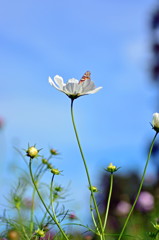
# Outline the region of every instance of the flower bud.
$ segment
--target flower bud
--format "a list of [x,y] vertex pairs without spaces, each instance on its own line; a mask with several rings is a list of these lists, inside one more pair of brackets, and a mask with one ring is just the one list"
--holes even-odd
[[154,228],[158,230],[159,230],[159,224],[157,223],[152,225],[154,226]]
[[21,198],[19,196],[15,195],[13,198],[14,203],[16,208],[19,209],[21,208]]
[[155,113],[153,114],[152,125],[153,129],[157,132],[159,132],[159,113]]
[[77,219],[76,215],[74,213],[70,213],[68,217],[70,220],[74,220]]
[[119,168],[116,167],[116,166],[111,163],[110,163],[106,169],[104,169],[108,172],[112,173],[118,170]]
[[90,192],[92,189],[92,192],[98,192],[98,191],[97,187],[93,186],[89,187]]
[[47,164],[48,162],[48,160],[44,158],[43,157],[42,162],[43,164]]
[[52,164],[48,163],[47,162],[47,167],[48,169],[52,169],[53,168]]
[[31,146],[31,148],[30,146],[26,152],[28,157],[33,158],[37,157],[38,155],[39,150],[36,150],[38,149],[34,146]]
[[50,153],[53,155],[58,155],[60,154],[56,151],[58,150],[52,149],[50,149]]
[[10,240],[19,240],[20,238],[18,232],[15,230],[10,230],[7,235],[7,238]]
[[56,186],[54,189],[56,190],[54,191],[60,192],[64,189],[60,186]]
[[55,175],[59,175],[61,171],[60,171],[57,169],[52,168],[51,170],[51,174],[52,173]]
[[44,237],[45,235],[45,231],[41,230],[42,229],[37,229],[35,232],[36,236],[40,237]]

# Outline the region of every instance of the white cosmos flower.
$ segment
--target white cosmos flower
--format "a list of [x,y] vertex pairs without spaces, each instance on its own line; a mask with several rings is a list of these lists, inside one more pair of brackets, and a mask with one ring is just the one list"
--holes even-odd
[[74,78],[70,79],[69,79],[67,83],[64,83],[63,79],[61,76],[57,75],[54,78],[54,82],[49,76],[49,83],[58,90],[64,93],[69,97],[72,99],[75,99],[79,97],[84,95],[91,94],[98,92],[102,87],[95,88],[94,82],[89,79],[84,80],[86,81],[81,82]]
[[159,131],[159,113],[154,113],[153,116],[152,122],[152,126],[154,130]]

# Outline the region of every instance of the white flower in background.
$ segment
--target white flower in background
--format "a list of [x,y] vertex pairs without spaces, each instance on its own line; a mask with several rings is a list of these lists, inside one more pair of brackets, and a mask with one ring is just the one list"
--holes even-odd
[[152,125],[153,129],[157,131],[158,133],[159,131],[159,113],[155,113],[153,114]]
[[98,92],[102,87],[100,87],[96,88],[93,81],[91,81],[90,77],[90,73],[88,70],[83,76],[80,81],[74,78],[70,79],[69,79],[67,83],[64,83],[63,79],[61,76],[57,75],[54,77],[54,82],[49,76],[49,83],[58,90],[64,93],[69,97],[72,99],[75,99],[79,97],[84,95],[91,94]]

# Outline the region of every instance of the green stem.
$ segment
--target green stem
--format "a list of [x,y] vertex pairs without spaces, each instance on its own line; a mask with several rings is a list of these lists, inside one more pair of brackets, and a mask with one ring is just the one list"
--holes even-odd
[[32,197],[32,204],[31,209],[30,222],[30,234],[34,233],[33,232],[34,224],[33,218],[34,214],[34,207],[35,193],[35,188],[34,186]]
[[98,233],[99,236],[100,234],[100,233],[95,219],[93,211],[92,202],[92,198],[90,195],[90,210],[92,218],[92,220],[96,229]]
[[54,173],[51,180],[50,189],[50,202],[52,207],[52,211],[55,219],[57,220],[56,214],[54,209],[54,205],[53,201],[54,203],[53,196],[53,183],[55,174],[54,176]]
[[76,137],[78,145],[81,155],[84,165],[88,181],[90,190],[91,191],[91,195],[93,202],[97,215],[99,221],[101,232],[103,235],[103,230],[102,223],[98,208],[94,195],[93,191],[92,190],[92,186],[89,173],[87,165],[82,149],[78,135],[77,128],[76,130],[76,125],[74,120],[73,107],[73,101],[75,100],[71,99],[71,113],[72,121],[74,129],[74,130]]
[[23,220],[21,215],[20,210],[21,209],[17,208],[18,213],[21,227],[22,229],[22,231],[24,235],[27,240],[31,240],[30,239],[27,234],[25,230],[25,228],[23,224]]
[[107,222],[109,209],[110,207],[110,202],[112,193],[113,185],[113,175],[114,177],[113,173],[111,173],[110,180],[110,186],[108,199],[106,211],[105,216],[103,230],[105,230]]
[[66,240],[69,240],[69,238],[68,238],[63,230],[60,225],[58,221],[53,217],[45,203],[37,187],[37,184],[35,183],[33,175],[31,166],[32,162],[32,159],[30,159],[29,165],[29,169],[32,182],[39,197],[41,201],[47,212],[55,223],[59,229],[63,236]]
[[133,211],[135,206],[140,194],[143,184],[147,168],[151,155],[155,140],[157,136],[158,132],[156,132],[154,137],[151,143],[150,148],[147,159],[144,169],[141,181],[139,187],[136,197],[133,204],[127,217],[121,232],[119,236],[118,240],[120,240],[124,232],[129,220],[131,215]]

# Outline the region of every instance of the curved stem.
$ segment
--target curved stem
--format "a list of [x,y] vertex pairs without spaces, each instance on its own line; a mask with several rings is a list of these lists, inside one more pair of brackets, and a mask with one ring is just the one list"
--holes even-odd
[[73,101],[75,100],[71,99],[71,113],[72,121],[74,129],[74,130],[76,137],[78,145],[81,155],[84,165],[88,181],[90,190],[91,191],[91,195],[93,202],[97,215],[99,221],[101,232],[102,234],[103,230],[102,223],[98,208],[94,195],[93,191],[92,190],[92,186],[89,173],[87,165],[83,152],[80,142],[78,135],[77,128],[76,130],[76,125],[74,120],[73,107]]
[[151,143],[150,148],[147,159],[144,169],[141,181],[139,187],[136,197],[133,204],[127,217],[121,232],[119,236],[118,240],[120,240],[124,232],[129,220],[131,215],[133,211],[135,206],[140,194],[143,184],[147,168],[151,155],[155,140],[157,136],[158,132],[156,132],[154,137]]
[[110,204],[111,197],[112,193],[113,185],[113,175],[114,177],[113,173],[111,173],[110,180],[110,187],[108,199],[106,211],[105,216],[103,230],[105,230],[107,222],[108,215]]
[[69,238],[68,238],[63,230],[60,225],[58,221],[53,217],[45,203],[37,187],[37,185],[35,181],[34,180],[34,179],[31,166],[32,162],[32,159],[30,159],[29,165],[29,169],[32,182],[39,197],[41,201],[47,212],[55,223],[59,229],[63,236],[66,240],[69,240]]

